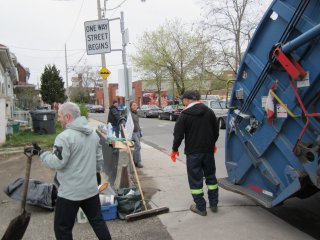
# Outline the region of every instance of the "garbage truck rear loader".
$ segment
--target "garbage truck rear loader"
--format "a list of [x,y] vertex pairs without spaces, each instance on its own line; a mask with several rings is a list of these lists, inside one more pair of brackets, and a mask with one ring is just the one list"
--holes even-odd
[[319,164],[320,142],[320,10],[320,0],[274,0],[265,14],[256,31],[245,53],[232,89],[231,97],[227,104],[229,108],[226,133],[226,158],[225,163],[228,174],[227,178],[220,179],[219,184],[223,188],[249,196],[262,205],[269,208],[274,206],[293,196],[308,197],[319,191],[320,187],[320,169]]

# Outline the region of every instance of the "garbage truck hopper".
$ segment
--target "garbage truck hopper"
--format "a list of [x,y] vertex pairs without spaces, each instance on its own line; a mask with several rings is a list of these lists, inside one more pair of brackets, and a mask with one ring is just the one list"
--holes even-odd
[[225,163],[228,174],[227,178],[220,179],[219,183],[221,187],[249,196],[264,206],[270,208],[293,196],[308,197],[319,191],[320,183],[319,155],[320,149],[320,13],[320,0],[274,0],[263,17],[245,53],[236,78],[228,105],[229,109],[227,121],[226,138],[226,156]]

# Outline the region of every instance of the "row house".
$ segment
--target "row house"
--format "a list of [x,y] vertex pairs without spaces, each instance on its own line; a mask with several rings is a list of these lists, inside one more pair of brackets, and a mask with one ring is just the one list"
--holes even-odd
[[14,54],[9,51],[9,48],[1,44],[0,45],[0,144],[4,143],[6,135],[7,123],[8,119],[12,118],[13,112],[14,102],[13,85],[18,84],[17,60]]

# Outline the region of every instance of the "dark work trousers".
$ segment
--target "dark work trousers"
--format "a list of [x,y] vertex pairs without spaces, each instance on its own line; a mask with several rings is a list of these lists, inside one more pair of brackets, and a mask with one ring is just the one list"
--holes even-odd
[[200,211],[204,211],[206,208],[206,202],[203,196],[204,195],[203,190],[203,177],[205,177],[205,181],[208,188],[208,197],[210,206],[217,206],[218,202],[218,187],[217,180],[215,175],[216,169],[215,165],[214,152],[210,153],[203,153],[187,154],[187,167],[188,179],[191,192],[195,203],[196,203],[197,207]]
[[102,217],[99,196],[98,194],[90,198],[80,201],[73,201],[58,197],[56,203],[55,215],[54,222],[54,227],[55,235],[57,240],[73,240],[72,231],[75,221],[77,213],[80,207],[81,207],[94,231],[99,240],[110,240],[111,236],[106,224]]

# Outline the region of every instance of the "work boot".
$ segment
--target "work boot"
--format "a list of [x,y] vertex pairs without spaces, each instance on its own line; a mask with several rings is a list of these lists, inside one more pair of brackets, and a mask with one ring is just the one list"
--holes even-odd
[[138,168],[143,168],[143,165],[141,163],[137,163],[134,165]]
[[219,211],[218,210],[217,206],[210,206],[211,211],[215,213]]
[[198,210],[198,209],[195,204],[193,204],[190,206],[190,210],[193,212],[198,214],[202,216],[206,216],[207,215],[207,211],[206,210],[202,211]]

